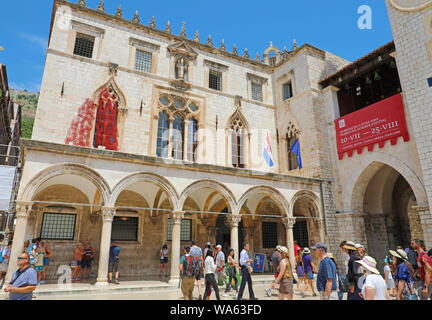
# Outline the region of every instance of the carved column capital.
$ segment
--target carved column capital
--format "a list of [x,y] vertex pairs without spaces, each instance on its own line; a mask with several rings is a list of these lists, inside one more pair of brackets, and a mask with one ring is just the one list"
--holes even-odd
[[16,217],[19,218],[23,218],[27,219],[30,215],[32,206],[33,203],[31,202],[17,201],[16,204]]
[[230,226],[233,227],[238,227],[240,222],[241,222],[241,215],[237,215],[231,214],[227,216],[227,220]]
[[174,225],[177,224],[181,224],[181,222],[184,217],[184,212],[182,211],[175,211],[171,213],[172,224]]
[[282,219],[282,220],[286,228],[291,229],[292,229],[296,221],[296,218],[292,217],[285,217],[283,218]]
[[116,208],[112,207],[103,207],[102,209],[102,213],[103,221],[106,222],[112,222],[114,217],[116,213]]

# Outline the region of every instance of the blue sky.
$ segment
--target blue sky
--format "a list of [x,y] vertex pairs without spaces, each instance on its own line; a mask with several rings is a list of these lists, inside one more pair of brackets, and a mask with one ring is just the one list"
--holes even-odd
[[[393,39],[384,0],[304,0],[242,1],[227,0],[211,1],[207,0],[161,1],[135,0],[104,0],[107,13],[114,14],[118,4],[122,5],[125,18],[131,19],[136,9],[140,12],[141,23],[148,25],[151,17],[155,16],[157,27],[162,30],[170,19],[173,32],[179,35],[182,20],[186,22],[186,31],[189,38],[193,38],[195,30],[199,30],[201,42],[206,42],[208,35],[212,35],[213,42],[217,48],[224,37],[227,49],[231,51],[234,42],[242,55],[246,47],[253,58],[257,52],[262,54],[271,41],[282,50],[285,44],[289,51],[295,38],[299,46],[306,43],[331,52],[348,60],[353,61]],[[35,91],[39,90],[42,78],[49,33],[53,0],[32,0],[10,1],[2,0],[2,12],[9,12],[0,19],[0,44],[5,50],[0,52],[0,62],[6,64],[10,87]],[[360,15],[356,12],[361,5],[369,5],[372,9],[372,30],[360,30],[356,24]],[[86,0],[88,7],[96,8],[100,0]]]

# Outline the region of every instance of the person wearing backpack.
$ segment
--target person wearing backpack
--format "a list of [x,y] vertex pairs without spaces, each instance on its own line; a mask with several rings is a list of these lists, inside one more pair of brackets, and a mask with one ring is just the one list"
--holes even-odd
[[180,267],[179,265],[180,272],[182,279],[181,289],[184,296],[184,300],[193,300],[193,294],[195,278],[196,269],[200,267],[197,257],[191,255],[190,253],[191,247],[188,245],[184,245],[184,251],[185,255],[181,257],[180,262]]

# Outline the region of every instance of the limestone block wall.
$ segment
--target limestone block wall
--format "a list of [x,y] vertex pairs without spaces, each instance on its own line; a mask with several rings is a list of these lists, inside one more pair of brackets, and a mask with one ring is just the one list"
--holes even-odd
[[429,6],[423,9],[410,12],[398,10],[392,6],[389,0],[386,0],[387,9],[389,16],[395,43],[397,54],[396,59],[402,87],[406,94],[408,108],[410,112],[413,125],[413,134],[415,138],[424,179],[429,204],[432,203],[432,166],[431,162],[432,154],[432,142],[430,138],[432,131],[432,119],[429,111],[432,94],[432,90],[428,85],[427,79],[432,76],[432,25],[431,27],[432,8]]

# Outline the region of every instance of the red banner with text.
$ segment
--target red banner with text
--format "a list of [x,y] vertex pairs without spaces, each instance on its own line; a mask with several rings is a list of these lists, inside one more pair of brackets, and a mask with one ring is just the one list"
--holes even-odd
[[402,137],[405,142],[409,141],[409,136],[407,128],[402,98],[401,94],[398,94],[335,120],[337,146],[339,159],[342,160],[344,153],[348,153],[348,157],[352,156],[355,149],[359,155],[363,152],[363,148],[367,147],[369,152],[373,150],[374,145],[378,144],[379,148],[383,148],[386,141],[391,141],[391,145],[396,145],[398,137]]

